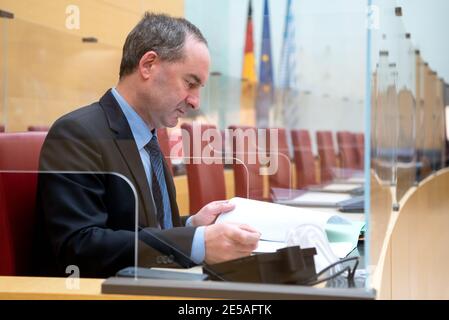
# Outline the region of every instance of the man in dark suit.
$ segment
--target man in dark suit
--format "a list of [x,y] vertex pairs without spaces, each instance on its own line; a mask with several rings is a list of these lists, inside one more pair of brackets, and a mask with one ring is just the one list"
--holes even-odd
[[[260,234],[249,226],[233,224],[213,224],[220,213],[233,209],[232,205],[224,201],[210,203],[182,224],[177,207],[174,183],[159,149],[155,129],[162,127],[173,127],[189,108],[198,109],[200,89],[208,79],[210,59],[206,40],[195,26],[184,19],[147,13],[128,36],[124,45],[118,85],[105,93],[100,101],[74,111],[58,119],[49,131],[41,153],[39,176],[37,206],[43,232],[39,245],[47,250],[37,251],[37,261],[47,274],[62,275],[68,266],[76,265],[84,277],[107,277],[128,266],[134,265],[136,255],[138,264],[143,267],[160,266],[168,260],[164,256],[172,256],[177,264],[187,267],[195,263],[214,263],[249,255],[256,247]],[[135,222],[138,218],[138,251],[135,245]]]

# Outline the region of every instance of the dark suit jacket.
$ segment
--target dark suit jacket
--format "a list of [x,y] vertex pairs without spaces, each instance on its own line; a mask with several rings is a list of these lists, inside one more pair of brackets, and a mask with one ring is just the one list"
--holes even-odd
[[38,184],[37,204],[38,218],[41,223],[39,228],[35,261],[39,270],[46,275],[63,275],[68,265],[78,265],[82,277],[107,277],[113,275],[122,268],[134,265],[135,251],[135,203],[137,199],[138,215],[138,264],[145,267],[159,265],[166,260],[159,258],[163,255],[172,255],[177,263],[187,267],[191,265],[189,259],[195,227],[182,227],[176,202],[175,184],[164,162],[164,170],[172,211],[174,229],[162,230],[156,228],[156,208],[135,141],[128,123],[110,90],[97,102],[74,111],[58,119],[50,129],[42,149],[40,159],[40,172]]

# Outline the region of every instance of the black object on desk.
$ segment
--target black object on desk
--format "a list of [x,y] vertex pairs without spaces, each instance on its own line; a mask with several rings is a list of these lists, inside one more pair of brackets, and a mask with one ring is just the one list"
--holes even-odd
[[208,268],[202,270],[207,274],[211,280],[219,280],[209,271],[211,270],[227,281],[257,283],[288,284],[299,284],[306,285],[311,281],[316,280],[316,271],[314,261],[314,257],[317,253],[315,248],[308,248],[302,249],[298,246],[293,246],[280,249],[273,253],[263,253],[208,266]]
[[354,196],[360,196],[364,195],[364,186],[362,186],[351,190],[349,193]]
[[354,197],[347,200],[342,201],[338,203],[338,210],[342,212],[364,212],[364,196],[356,196],[358,197]]
[[[237,277],[230,277],[233,282],[229,281],[184,281],[148,278],[140,278],[138,282],[128,275],[125,277],[112,277],[106,280],[102,284],[102,293],[107,294],[157,295],[160,296],[223,298],[230,299],[340,299],[374,299],[376,295],[374,290],[367,290],[364,281],[359,281],[356,275],[355,286],[349,286],[348,280],[342,278],[344,275],[334,281],[330,280],[326,283],[326,288],[319,288],[301,285],[300,286],[279,284],[280,280],[273,283],[252,283],[245,278],[246,282],[238,282]],[[221,269],[216,265],[211,267],[217,271]],[[363,264],[363,252],[360,252],[361,260]],[[363,244],[359,243],[358,249],[363,248]],[[313,254],[306,259],[313,259]],[[276,256],[277,253],[268,254]],[[284,265],[288,259],[284,260]],[[299,247],[295,247],[297,251]],[[315,271],[314,267],[311,270]]]

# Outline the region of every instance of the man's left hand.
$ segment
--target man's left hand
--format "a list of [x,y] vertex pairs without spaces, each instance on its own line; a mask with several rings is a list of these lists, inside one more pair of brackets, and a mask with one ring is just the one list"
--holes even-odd
[[236,206],[226,200],[223,201],[215,201],[211,202],[203,207],[199,212],[192,216],[191,221],[192,226],[204,226],[209,225],[215,222],[216,218],[221,214],[233,210]]

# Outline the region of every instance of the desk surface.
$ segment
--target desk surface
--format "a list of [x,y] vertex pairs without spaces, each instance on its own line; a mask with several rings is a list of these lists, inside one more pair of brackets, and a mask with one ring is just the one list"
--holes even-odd
[[66,285],[67,278],[51,278],[29,277],[10,277],[0,276],[0,300],[26,299],[27,300],[67,300],[71,299],[82,300],[93,299],[97,300],[124,299],[130,300],[143,299],[149,300],[174,299],[193,299],[191,298],[160,296],[138,296],[128,295],[106,294],[101,294],[101,285],[104,279],[79,279],[79,289],[69,289]]
[[[71,283],[65,284],[71,279],[65,278],[23,277],[0,276],[0,300],[143,300],[154,300],[205,299],[200,296],[207,296],[210,294],[192,294],[192,288],[187,290],[182,286],[186,283],[178,282],[175,290],[182,295],[181,292],[186,293],[184,297],[165,296],[152,294],[156,292],[168,292],[173,293],[174,288],[165,288],[164,286],[174,281],[159,281],[159,287],[153,284],[153,288],[149,287],[147,290],[151,289],[149,293],[145,295],[101,294],[103,279],[79,279],[79,289],[70,289]],[[315,298],[325,297],[327,295],[333,295],[339,292],[334,290],[337,288],[348,288],[345,286],[332,284],[331,286],[320,285],[316,288],[335,288],[328,291],[317,291],[313,288],[307,287],[279,285],[274,285],[285,291],[304,291],[305,297],[315,296]],[[356,290],[350,289],[339,293],[342,298],[352,297],[369,298],[370,294],[360,289]],[[225,286],[229,292],[230,296],[237,296],[235,291],[238,286],[248,286],[249,284],[219,282],[218,281],[217,286]],[[263,285],[257,284],[250,284],[249,285],[258,288],[247,291],[253,295],[258,289],[263,289]],[[139,285],[148,280],[142,279],[136,284]],[[259,294],[265,294],[264,299],[272,295],[262,292]],[[125,281],[128,279],[120,278],[114,280]],[[196,282],[190,285],[204,285]],[[210,283],[204,287],[208,288],[212,285]]]
[[[29,277],[10,277],[0,276],[0,300],[166,300],[205,299],[198,297],[181,297],[148,295],[133,295],[111,294],[101,294],[101,286],[105,279],[80,279],[79,290],[71,290],[66,287],[66,282],[67,278],[51,278]],[[360,293],[360,298],[372,298],[369,292],[365,292],[358,290],[350,290],[341,296],[341,298],[357,298]],[[217,283],[220,285],[226,285],[233,288],[231,291],[233,296],[236,287],[244,285],[239,283]],[[330,293],[334,293],[333,289],[330,290],[323,288],[324,291],[315,291],[315,298],[320,298],[320,293],[325,294],[324,297]],[[296,290],[294,286],[290,286],[280,285],[285,290]],[[306,292],[313,290],[313,288],[305,287],[301,288]],[[122,278],[117,280],[127,280]],[[157,291],[161,290],[156,288]]]

